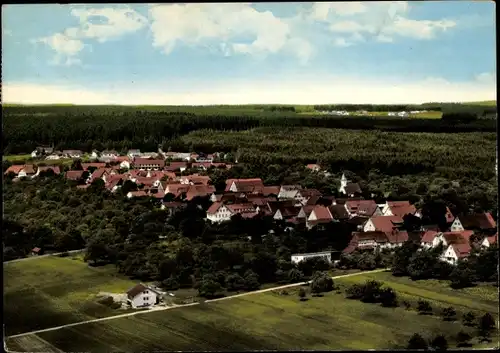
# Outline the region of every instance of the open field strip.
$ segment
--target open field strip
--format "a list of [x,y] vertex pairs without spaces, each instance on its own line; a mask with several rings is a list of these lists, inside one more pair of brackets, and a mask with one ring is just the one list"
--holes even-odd
[[[54,327],[13,335],[9,338],[19,337],[32,334],[56,330],[66,327],[70,327],[94,322],[98,322],[115,319],[154,312],[167,310],[182,307],[186,307],[200,304],[199,302],[165,307],[159,307],[117,315],[78,322],[70,323]],[[264,293],[266,292],[294,287],[302,285],[309,282],[302,282],[300,283],[294,283],[281,286],[258,290],[259,291],[248,292],[237,294],[232,296],[209,300],[206,300],[205,303],[214,302],[240,297],[252,294]],[[357,275],[362,273],[353,273],[350,274],[331,277],[335,279]],[[374,270],[379,272],[385,270]]]
[[15,260],[4,261],[3,264],[31,260],[35,260],[47,257],[53,256],[57,256],[63,254],[63,253],[74,254],[82,252],[86,249],[84,248],[82,249],[80,249],[63,252],[54,253],[42,255],[26,257],[26,258],[15,259]]
[[[465,328],[459,322],[443,322],[437,315],[427,316],[401,308],[384,308],[377,304],[368,304],[355,300],[346,300],[343,291],[333,291],[321,297],[311,297],[305,302],[298,301],[297,292],[300,283],[267,289],[209,301],[180,306],[183,310],[163,311],[175,308],[164,308],[75,324],[70,326],[35,332],[52,345],[64,351],[127,352],[162,350],[238,350],[272,349],[276,350],[291,349],[343,349],[402,348],[412,334],[418,332],[428,339],[437,333],[446,334],[451,347],[457,333]],[[334,277],[336,284],[356,282],[359,277],[361,282],[369,278],[381,280],[388,274],[380,270],[374,272],[353,274]],[[9,337],[7,342],[16,345],[17,340],[30,333]],[[288,289],[288,295],[283,295],[277,289]],[[471,292],[472,297],[479,294]],[[439,293],[444,293],[440,286]],[[494,343],[483,347],[491,347]]]

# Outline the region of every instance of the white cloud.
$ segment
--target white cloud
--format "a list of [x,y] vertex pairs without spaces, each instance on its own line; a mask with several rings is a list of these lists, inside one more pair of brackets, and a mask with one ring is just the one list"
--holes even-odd
[[[128,7],[121,7],[119,8],[77,8],[72,10],[71,14],[79,19],[79,26],[66,28],[62,33],[56,33],[50,36],[33,40],[32,43],[44,43],[50,47],[56,52],[56,56],[52,59],[52,64],[69,66],[82,63],[76,56],[85,46],[82,39],[95,39],[100,42],[104,42],[110,39],[134,32],[146,26],[148,22],[146,18]],[[100,23],[94,23],[99,20]]]
[[[410,9],[407,2],[403,1],[401,2],[374,2],[361,4],[359,8],[355,6],[351,12],[346,11],[335,16],[328,17],[328,27],[331,32],[336,33],[352,33],[359,37],[368,37],[380,42],[393,42],[395,36],[424,40],[433,39],[436,35],[456,26],[456,22],[448,19],[434,20],[415,20],[407,17]],[[339,8],[343,9],[344,3],[335,3]],[[319,7],[325,9],[326,4]],[[350,16],[345,18],[347,12]],[[345,10],[349,8],[346,4]],[[315,13],[313,5],[313,14]]]
[[275,17],[271,11],[259,12],[248,4],[240,3],[207,4],[186,4],[156,5],[150,7],[151,27],[154,46],[162,49],[165,54],[169,54],[176,46],[181,43],[191,46],[199,46],[207,42],[217,42],[217,47],[224,47],[224,55],[237,54],[244,54],[264,56],[270,53],[276,53],[286,48],[290,49],[294,47],[293,43],[300,44],[296,50],[292,50],[302,61],[311,51],[305,39],[292,34],[290,23],[285,19]]
[[348,42],[345,38],[341,37],[337,37],[339,38],[335,38],[334,43],[335,46],[342,47],[347,47],[353,45],[352,42]]
[[332,15],[345,16],[349,16],[357,14],[366,12],[368,8],[364,3],[358,2],[323,2],[313,3],[310,12],[310,17],[312,20],[325,21]]
[[495,84],[496,86],[496,73],[494,72],[484,72],[484,73],[477,74],[475,78],[477,82],[487,84]]
[[286,104],[368,103],[376,104],[419,103],[436,101],[449,102],[492,100],[496,98],[496,83],[462,82],[449,82],[440,78],[431,78],[414,83],[390,80],[365,80],[331,76],[316,80],[308,78],[289,78],[279,81],[274,80],[258,82],[254,81],[235,83],[215,83],[209,87],[201,85],[198,89],[183,93],[176,91],[165,92],[164,85],[148,86],[137,84],[109,84],[109,87],[97,91],[87,87],[46,86],[42,85],[7,83],[2,86],[4,102],[12,103],[37,104],[63,103],[84,104],[158,105],[187,105],[273,103]]
[[[135,32],[146,26],[149,22],[146,18],[130,8],[127,7],[123,8],[107,8],[73,9],[71,12],[72,15],[79,18],[80,24],[80,28],[74,28],[68,29],[74,37],[98,39],[101,43],[111,38],[115,38],[126,34]],[[95,23],[100,18],[102,23]]]

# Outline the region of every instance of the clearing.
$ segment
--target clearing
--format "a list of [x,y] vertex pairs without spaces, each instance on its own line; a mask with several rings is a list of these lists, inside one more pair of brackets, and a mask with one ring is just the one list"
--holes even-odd
[[[464,327],[459,320],[455,322],[445,322],[439,316],[439,312],[431,316],[418,315],[414,310],[406,310],[402,307],[385,309],[378,304],[368,304],[355,300],[345,299],[344,291],[333,291],[321,297],[311,297],[305,302],[299,301],[297,294],[298,288],[287,289],[287,295],[275,291],[171,310],[82,325],[37,334],[45,343],[63,351],[121,352],[189,350],[223,351],[244,350],[283,350],[381,349],[400,348],[405,346],[408,339],[413,333],[417,332],[428,338],[439,332],[447,336],[451,348],[454,344],[454,338],[460,330],[471,330]],[[342,288],[351,283],[374,279],[384,281],[395,289],[403,297],[421,297],[447,305],[453,305],[457,310],[498,313],[497,288],[487,285],[455,292],[439,281],[422,281],[416,282],[403,278],[396,278],[387,273],[361,275],[336,280],[335,284]],[[9,346],[18,348],[23,337],[7,339]]]
[[5,328],[5,334],[10,335],[97,318],[111,316],[126,312],[125,310],[113,309],[97,302],[96,295],[100,292],[122,293],[134,286],[137,282],[116,275],[114,266],[90,267],[77,256],[73,257],[54,257],[50,256],[30,261],[24,261],[9,263],[4,263],[4,320],[8,323]]

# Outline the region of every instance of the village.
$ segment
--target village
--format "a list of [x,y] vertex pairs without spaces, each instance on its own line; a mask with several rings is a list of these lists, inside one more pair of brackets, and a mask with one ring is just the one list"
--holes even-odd
[[[418,231],[409,233],[404,226],[404,217],[408,215],[422,218],[421,211],[408,201],[387,201],[382,204],[360,197],[362,191],[357,183],[350,182],[343,173],[340,181],[339,194],[342,198],[321,194],[318,190],[303,188],[299,185],[264,185],[260,178],[244,179],[228,179],[224,190],[217,191],[206,172],[212,168],[230,169],[233,164],[226,162],[223,153],[206,154],[201,153],[164,152],[160,149],[156,152],[142,153],[138,150],[129,150],[125,156],[115,151],[92,151],[90,158],[95,161],[82,163],[80,170],[68,170],[64,174],[58,166],[11,165],[4,174],[13,174],[15,180],[22,178],[36,178],[41,173],[50,171],[57,175],[63,174],[66,179],[78,182],[77,188],[86,189],[99,179],[108,191],[115,193],[127,181],[137,187],[126,194],[126,198],[153,198],[161,209],[171,213],[196,197],[209,198],[212,204],[206,211],[206,221],[217,223],[228,221],[235,215],[250,219],[257,215],[270,216],[277,222],[284,222],[288,228],[303,227],[310,229],[323,226],[332,222],[347,222],[356,226],[357,231],[352,233],[350,244],[340,253],[348,254],[357,251],[373,251],[398,247],[411,238],[427,248],[444,245],[442,260],[452,264],[467,257],[474,246],[487,247],[497,242],[497,225],[490,213],[484,213],[455,217],[447,207],[446,216],[447,229],[444,231],[435,225],[422,225]],[[81,151],[69,150],[55,153],[52,149],[40,147],[33,152],[33,156],[46,159],[67,158],[78,160],[85,154]],[[306,254],[292,254],[291,261],[295,263],[314,257],[321,257],[332,263],[338,261],[339,251],[325,250],[321,252]],[[330,175],[317,164],[309,164],[303,167],[314,173]],[[186,171],[193,172],[186,176]],[[34,249],[35,254],[41,249]]]

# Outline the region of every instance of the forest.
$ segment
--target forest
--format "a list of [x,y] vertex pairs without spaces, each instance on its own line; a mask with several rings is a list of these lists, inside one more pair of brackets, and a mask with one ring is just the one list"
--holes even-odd
[[[101,150],[105,148],[121,150],[136,148],[147,150],[156,150],[159,144],[167,144],[171,140],[195,130],[206,129],[222,131],[239,131],[259,127],[281,128],[300,127],[415,132],[453,133],[458,132],[496,132],[496,121],[488,119],[471,119],[469,113],[465,120],[463,114],[446,115],[445,119],[426,119],[394,117],[347,117],[298,114],[287,108],[273,107],[260,109],[244,107],[142,107],[82,106],[8,106],[2,108],[4,128],[2,134],[4,154],[18,154],[31,153],[38,145],[49,145],[59,149],[78,149],[89,152],[93,149]],[[491,107],[480,107],[476,109],[491,109]],[[476,117],[483,113],[478,110]]]

